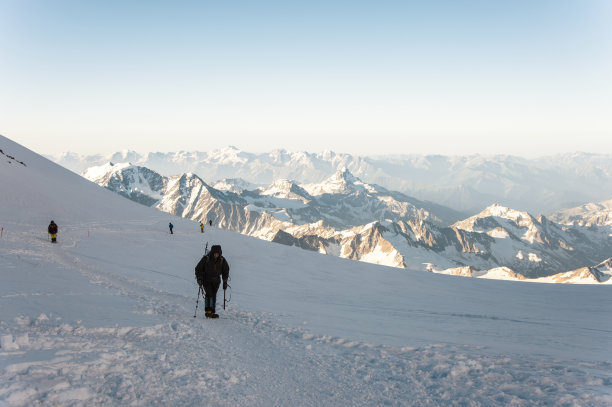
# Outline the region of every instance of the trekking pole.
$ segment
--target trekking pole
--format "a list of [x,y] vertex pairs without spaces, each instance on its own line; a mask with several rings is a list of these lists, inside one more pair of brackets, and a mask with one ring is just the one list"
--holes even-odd
[[[226,303],[229,303],[231,300],[231,291],[230,292],[230,300],[226,300],[226,289],[224,289],[224,301],[223,308],[225,311],[226,307]],[[231,286],[229,284],[226,286],[230,288],[230,290],[231,290]]]
[[202,289],[202,288],[200,285],[198,288],[198,295],[197,299],[196,304],[194,315],[193,317],[196,318],[197,310],[199,301],[200,293]]

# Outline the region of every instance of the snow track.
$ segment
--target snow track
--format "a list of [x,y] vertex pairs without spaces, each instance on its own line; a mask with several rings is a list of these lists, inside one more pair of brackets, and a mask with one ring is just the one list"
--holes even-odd
[[601,372],[610,370],[610,364],[583,364],[571,368],[558,361],[518,360],[480,355],[472,350],[440,345],[420,348],[399,348],[369,345],[331,337],[318,337],[299,330],[279,328],[263,316],[244,312],[233,312],[216,321],[166,315],[171,322],[144,327],[87,328],[78,324],[70,324],[42,315],[35,320],[20,317],[11,328],[3,324],[2,328],[16,338],[15,350],[3,352],[0,399],[16,406],[51,405],[73,406],[86,405],[210,405],[214,406],[325,405],[420,405],[425,406],[448,405],[608,405],[612,403],[610,396],[590,392],[593,387],[610,386],[609,380],[587,373],[593,370]]

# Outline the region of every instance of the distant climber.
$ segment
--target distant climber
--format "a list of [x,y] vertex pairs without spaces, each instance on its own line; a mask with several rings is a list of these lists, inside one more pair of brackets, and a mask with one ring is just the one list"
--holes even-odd
[[200,224],[201,233],[204,233],[204,225],[201,221]]
[[209,220],[209,226],[212,226],[212,220]]
[[171,223],[169,223],[169,228],[170,234],[173,234],[173,229],[174,225]]
[[216,318],[220,317],[216,313],[216,294],[223,279],[223,290],[227,289],[227,283],[229,276],[229,266],[226,260],[222,255],[222,250],[220,245],[213,245],[208,255],[204,255],[195,268],[195,274],[198,285],[204,289],[205,295],[205,313],[207,318]]
[[51,221],[48,227],[48,232],[51,236],[51,241],[52,243],[56,243],[57,241],[56,239],[58,231],[58,227],[56,223],[52,220]]

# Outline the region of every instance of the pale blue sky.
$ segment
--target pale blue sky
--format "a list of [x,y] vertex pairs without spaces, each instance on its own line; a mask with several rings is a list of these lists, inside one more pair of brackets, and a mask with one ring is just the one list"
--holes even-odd
[[207,150],[232,145],[247,151],[260,152],[278,148],[316,152],[328,149],[357,154],[416,153],[464,154],[471,153],[507,153],[530,156],[579,150],[612,153],[612,0],[449,1],[165,1],[60,1],[0,0],[0,133],[45,155],[62,152],[105,153],[123,149],[150,151]]

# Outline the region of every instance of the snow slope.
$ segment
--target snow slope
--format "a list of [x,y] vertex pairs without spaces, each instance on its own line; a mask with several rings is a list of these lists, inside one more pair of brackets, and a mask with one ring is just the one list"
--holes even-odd
[[[399,406],[612,405],[612,318],[608,317],[612,304],[610,286],[546,285],[471,279],[389,268],[327,256],[212,228],[201,235],[198,224],[138,205],[77,176],[0,136],[0,149],[28,165],[14,164],[0,154],[0,226],[5,227],[0,245],[0,406],[170,405],[245,406],[363,406],[384,405]],[[203,320],[201,300],[197,318],[193,318],[197,289],[192,272],[206,243],[221,243],[231,268],[231,301],[219,320]],[[47,241],[46,226],[52,217],[59,224],[58,245]],[[175,224],[175,235],[166,233],[169,220]]]

